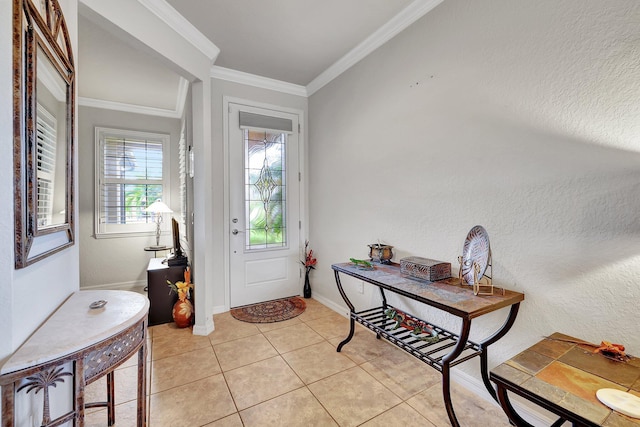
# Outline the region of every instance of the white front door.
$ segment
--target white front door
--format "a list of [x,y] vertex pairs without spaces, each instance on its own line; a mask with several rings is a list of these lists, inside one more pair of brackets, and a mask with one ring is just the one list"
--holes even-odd
[[301,283],[300,244],[299,222],[300,218],[299,139],[298,115],[233,103],[229,103],[228,118],[229,170],[229,218],[230,306],[235,307],[300,294]]

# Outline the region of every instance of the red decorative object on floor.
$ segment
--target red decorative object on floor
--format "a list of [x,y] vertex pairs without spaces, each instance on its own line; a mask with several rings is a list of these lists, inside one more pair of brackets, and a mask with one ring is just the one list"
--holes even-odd
[[183,300],[179,300],[174,304],[172,313],[173,317],[175,323],[178,328],[183,328],[191,326],[193,319],[194,312],[192,303],[187,299]]
[[178,301],[174,304],[172,312],[173,319],[178,328],[182,328],[189,327],[193,323],[194,313],[193,305],[189,299],[190,297],[190,291],[193,287],[193,285],[190,281],[190,267],[187,266],[184,273],[184,282],[179,281],[173,284],[168,280],[167,282],[171,290],[177,293],[178,297]]

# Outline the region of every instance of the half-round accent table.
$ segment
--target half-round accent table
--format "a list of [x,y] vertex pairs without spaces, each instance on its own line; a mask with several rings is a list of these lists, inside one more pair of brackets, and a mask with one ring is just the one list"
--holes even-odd
[[[2,427],[16,426],[15,401],[19,396],[43,390],[44,401],[42,426],[60,425],[73,419],[73,425],[84,426],[85,408],[106,407],[109,427],[115,423],[114,370],[134,354],[138,352],[137,427],[146,426],[146,354],[148,299],[144,295],[128,291],[101,290],[97,291],[79,291],[72,294],[0,368],[0,385],[2,389]],[[73,383],[73,401],[71,410],[51,420],[48,395],[49,388],[69,380]],[[107,402],[96,402],[86,403],[84,397],[85,386],[106,375],[107,377]],[[107,301],[102,308],[90,308],[91,303],[99,301]]]

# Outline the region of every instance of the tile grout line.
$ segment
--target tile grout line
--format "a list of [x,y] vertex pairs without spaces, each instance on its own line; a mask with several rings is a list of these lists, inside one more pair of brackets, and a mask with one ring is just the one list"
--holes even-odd
[[[167,335],[150,334],[150,341],[147,354],[149,370],[148,381],[146,392],[147,404],[147,417],[149,424],[151,421],[152,409],[151,399],[152,395],[164,392],[221,374],[227,391],[233,403],[235,411],[215,419],[208,421],[206,425],[236,414],[244,427],[245,424],[241,412],[281,397],[289,393],[305,388],[328,416],[339,426],[339,423],[308,386],[342,373],[349,369],[359,368],[368,376],[399,399],[399,403],[358,424],[361,425],[405,403],[429,422],[434,423],[431,419],[427,418],[415,408],[406,402],[424,391],[413,393],[405,399],[397,394],[362,366],[385,356],[379,354],[369,359],[365,358],[358,358],[360,362],[347,354],[343,355],[355,365],[339,371],[313,381],[307,384],[284,356],[290,353],[319,344],[327,344],[332,347],[336,347],[329,341],[341,338],[340,334],[329,338],[322,335],[315,329],[307,323],[327,317],[329,314],[305,321],[301,320],[300,324],[304,324],[319,335],[322,339],[318,342],[284,352],[278,350],[265,334],[281,328],[264,331],[260,330],[255,334],[214,344],[209,338],[207,341],[215,358],[220,371],[214,374],[205,376],[181,385],[151,394],[151,387],[156,374],[154,374],[154,364],[158,361],[153,359],[154,347],[154,341],[162,341],[161,338]],[[253,362],[225,371],[220,364],[220,360],[214,346],[259,335],[275,350],[277,354],[264,360],[271,358],[279,357],[294,374],[303,385],[243,409],[239,410],[235,399],[232,393],[225,373],[260,361]],[[166,356],[166,358],[206,349],[206,345],[177,355]],[[132,366],[120,366],[117,370],[129,368]],[[120,402],[117,406],[122,405],[130,401]],[[282,326],[285,328],[294,325]],[[367,332],[366,328],[362,329]]]
[[244,421],[241,416],[236,400],[229,386],[227,378],[224,371],[221,366],[214,347],[214,344],[210,341],[211,346],[217,361],[220,368],[220,373],[225,383],[227,390],[236,410],[234,413],[226,415],[223,417],[211,422],[215,422],[232,415],[237,414],[239,419],[244,427]]
[[[279,354],[273,357],[280,357],[283,361],[296,376],[301,382],[304,386],[291,390],[279,395],[258,403],[247,408],[243,409],[243,411],[257,406],[280,397],[297,390],[306,389],[309,393],[322,408],[333,421],[339,426],[338,422],[317,397],[311,390],[309,387],[309,385],[321,380],[321,379],[308,384],[303,380],[295,370],[283,356],[285,354],[293,352],[298,350],[302,348],[307,348],[311,346],[319,344],[320,343],[316,343],[296,349],[287,352],[281,353],[276,349]],[[238,414],[244,427],[244,421],[241,415],[239,410]],[[333,346],[326,338],[322,337],[324,342],[328,343],[329,345]],[[269,340],[268,339],[265,335],[265,339]],[[261,332],[263,335],[265,334]]]
[[[334,372],[326,376],[312,381],[307,384],[300,376],[300,375],[285,357],[287,354],[316,345],[323,344],[329,344],[333,349],[335,347],[330,340],[342,339],[342,335],[331,336],[327,334],[325,329],[325,333],[329,338],[325,336],[311,326],[314,322],[330,316],[333,312],[325,312],[321,315],[307,320],[299,319],[301,321],[290,325],[264,331],[256,326],[257,333],[241,337],[229,339],[221,342],[214,343],[209,336],[208,343],[215,358],[220,371],[215,374],[206,376],[190,382],[188,384],[220,374],[234,406],[235,411],[210,421],[206,425],[217,422],[223,419],[236,414],[241,423],[244,427],[245,421],[241,415],[242,411],[248,410],[264,403],[272,401],[293,392],[305,389],[309,393],[331,420],[340,425],[335,418],[312,391],[309,386],[333,376],[341,374],[350,369],[358,368],[376,383],[393,395],[399,399],[399,403],[364,421],[358,423],[358,425],[364,424],[392,410],[405,403],[430,423],[434,423],[430,419],[425,417],[418,409],[408,404],[408,401],[426,390],[423,390],[413,393],[405,399],[396,393],[387,385],[383,383],[371,373],[362,367],[367,363],[370,363],[385,356],[381,354],[374,355],[370,358],[367,356],[355,358],[347,354],[343,356],[354,364],[351,367]],[[237,403],[227,380],[227,373],[262,361],[270,359],[277,357],[291,370],[302,385],[286,392],[269,398],[241,410],[238,409]],[[251,337],[257,337],[259,335],[275,350],[276,354],[272,356],[236,367],[232,369],[224,370],[220,362],[219,354],[216,350],[217,345],[228,343]],[[320,341],[297,348],[285,351],[280,351],[269,338],[267,334],[274,331],[301,324],[305,325],[322,338]],[[153,356],[154,340],[167,335],[160,335],[154,332],[149,347],[150,361],[151,371],[149,375],[149,382],[147,396],[149,403],[147,407],[149,421],[150,420],[151,412],[150,392],[152,383],[155,376],[153,372],[153,365],[156,361],[153,360]],[[192,349],[188,352],[196,351],[206,348],[206,344],[204,347]],[[363,328],[364,331],[368,332],[367,328]],[[178,354],[186,354],[187,352]]]
[[[336,424],[339,425],[337,421],[326,408],[318,399],[308,386],[309,386],[299,375],[295,370],[283,356],[285,354],[315,345],[316,345],[322,342],[326,343],[333,347],[333,344],[330,343],[328,339],[321,335],[311,326],[306,323],[308,322],[300,318],[300,322],[308,327],[321,337],[322,341],[284,352],[282,352],[276,348],[274,344],[268,337],[266,333],[291,326],[292,325],[284,326],[281,328],[271,329],[268,331],[264,331],[257,327],[258,331],[258,334],[248,336],[262,335],[265,340],[273,347],[277,354],[271,358],[279,357],[289,368],[300,381],[303,385],[300,387],[286,392],[250,406],[240,411],[229,386],[225,373],[220,365],[221,372],[225,381],[225,384],[234,403],[236,411],[241,422],[244,427],[244,421],[242,417],[241,412],[278,398],[297,390],[306,389],[319,405]],[[226,371],[227,372],[257,363],[263,360],[268,360],[269,358],[267,358],[234,368]],[[324,317],[328,317],[332,313],[327,313],[327,315],[307,320],[310,321],[320,319]],[[215,355],[217,356],[214,344],[210,342]],[[226,416],[213,421],[214,422],[226,417]],[[224,342],[231,342],[236,340],[230,340]],[[314,383],[323,379],[323,378],[313,382]],[[236,339],[238,340],[246,337]],[[218,364],[220,364],[218,358]]]

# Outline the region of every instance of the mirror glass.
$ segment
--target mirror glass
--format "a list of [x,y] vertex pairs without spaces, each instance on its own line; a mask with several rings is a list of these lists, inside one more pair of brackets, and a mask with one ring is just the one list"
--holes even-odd
[[60,74],[40,47],[37,51],[36,114],[36,170],[37,230],[66,223],[66,173],[67,155],[66,151],[67,131],[66,127],[67,119],[67,104],[68,86]]
[[74,63],[69,36],[62,12],[57,0],[38,1],[26,0],[14,0],[14,47],[13,51],[14,77],[14,132],[15,264],[15,268],[23,268],[74,244],[73,205],[74,110]]

